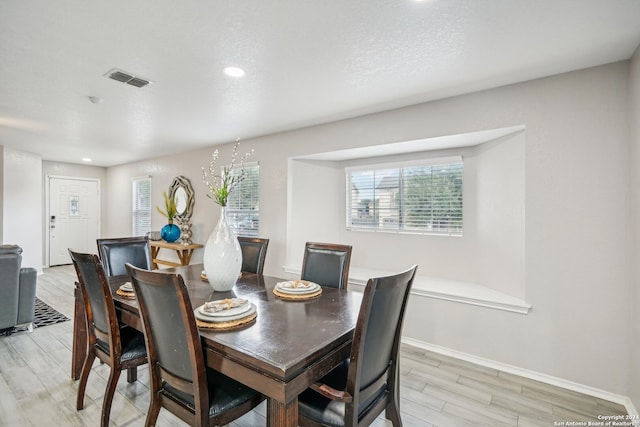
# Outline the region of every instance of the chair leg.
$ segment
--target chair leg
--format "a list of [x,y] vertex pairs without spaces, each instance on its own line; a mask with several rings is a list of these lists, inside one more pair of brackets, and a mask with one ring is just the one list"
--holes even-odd
[[130,383],[137,381],[137,367],[132,367],[127,369],[127,382]]
[[29,333],[32,333],[34,330],[34,326],[33,322],[30,322],[27,328]]
[[159,414],[160,408],[160,404],[159,399],[155,396],[151,396],[151,400],[145,424],[145,427],[150,427],[155,426]]
[[101,427],[108,427],[109,425],[110,412],[112,404],[113,399],[120,374],[120,370],[112,368],[110,371],[109,377],[106,388],[103,403],[101,421]]
[[79,410],[83,409],[84,405],[84,399],[87,382],[93,363],[95,359],[95,354],[92,352],[88,352],[86,356],[84,361],[79,383],[77,396],[76,409]]
[[398,407],[396,406],[395,402],[391,401],[385,409],[385,418],[392,422],[393,427],[402,427],[402,423]]

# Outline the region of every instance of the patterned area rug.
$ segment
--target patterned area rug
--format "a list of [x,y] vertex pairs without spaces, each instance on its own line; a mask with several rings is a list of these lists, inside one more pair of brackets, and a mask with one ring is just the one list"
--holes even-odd
[[36,297],[35,308],[35,313],[34,326],[41,327],[50,325],[70,320],[70,319],[54,309]]
[[[34,327],[42,327],[66,321],[71,320],[59,312],[36,297],[35,306],[35,310]],[[0,335],[13,333],[27,330],[27,326],[21,326],[13,328],[10,332],[6,330],[0,331]]]

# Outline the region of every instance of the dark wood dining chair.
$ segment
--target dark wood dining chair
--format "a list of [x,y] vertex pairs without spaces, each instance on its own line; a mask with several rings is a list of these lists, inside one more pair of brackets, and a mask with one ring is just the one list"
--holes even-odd
[[299,426],[342,426],[349,427],[370,425],[381,412],[386,410],[386,416],[395,427],[402,426],[399,408],[399,387],[398,368],[399,347],[403,321],[408,298],[417,268],[416,265],[403,272],[389,277],[371,278],[367,283],[354,333],[350,357],[298,397]]
[[98,252],[103,264],[107,277],[123,275],[127,274],[125,263],[130,263],[136,267],[143,268],[148,270],[152,270],[152,262],[151,251],[148,237],[144,236],[137,237],[109,238],[101,239],[97,239]]
[[248,412],[265,399],[263,395],[206,366],[204,353],[188,291],[181,276],[176,274],[148,271],[126,264],[137,297],[149,355],[151,401],[145,425],[150,426],[155,425],[160,409],[165,408],[185,422],[193,426],[223,425],[229,423]]
[[[138,267],[150,270],[152,269],[152,258],[148,236],[138,236],[136,237],[107,238],[97,239],[98,254],[101,260],[105,272],[108,277],[123,275],[127,274],[125,263],[128,262]],[[133,367],[127,370],[128,383],[134,382],[137,378],[137,368]]]
[[350,260],[352,247],[348,245],[308,242],[306,242],[301,275],[301,280],[308,280],[317,283],[322,286],[332,287],[342,289],[347,287]]
[[263,274],[264,265],[269,241],[269,239],[262,238],[238,237],[242,252],[242,258],[243,256],[241,271],[250,273]]
[[97,255],[79,253],[68,250],[75,268],[85,304],[85,312],[88,337],[88,347],[79,382],[76,406],[77,410],[83,409],[85,392],[89,375],[96,357],[111,368],[102,405],[101,426],[107,427],[109,423],[111,405],[121,371],[133,369],[134,374],[136,367],[147,363],[147,356],[144,338],[142,333],[130,327],[120,325],[117,318],[115,306],[104,269]]

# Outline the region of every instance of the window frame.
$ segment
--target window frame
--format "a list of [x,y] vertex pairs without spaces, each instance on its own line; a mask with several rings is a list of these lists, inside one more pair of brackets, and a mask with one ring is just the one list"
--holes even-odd
[[[345,224],[347,231],[364,232],[381,232],[385,233],[451,236],[455,237],[462,236],[464,231],[464,163],[462,154],[453,156],[439,157],[380,163],[370,163],[353,166],[345,167],[346,195],[345,193],[346,207]],[[433,167],[457,164],[461,163],[460,184],[461,193],[460,218],[460,225],[458,229],[450,227],[442,230],[417,227],[407,227],[403,212],[407,210],[407,203],[397,204],[396,226],[385,227],[384,217],[380,222],[380,211],[387,209],[389,213],[393,213],[391,208],[373,208],[377,211],[373,216],[378,218],[377,225],[354,225],[354,218],[351,214],[358,208],[353,205],[355,201],[352,192],[352,178],[354,172],[363,172],[367,171],[373,173],[386,170],[392,171],[397,170],[398,181],[397,190],[397,195],[390,194],[389,198],[402,201],[406,200],[403,192],[405,188],[403,173],[405,169],[420,167]],[[392,223],[393,215],[389,215],[388,225]],[[375,192],[377,183],[371,189]],[[374,203],[378,199],[374,197]]]
[[[252,169],[256,169],[256,175],[255,179],[245,179],[239,183],[229,196],[227,202],[226,211],[227,221],[237,236],[250,237],[258,237],[260,233],[259,202],[260,174],[260,166],[259,162],[248,162],[244,164],[245,172]],[[235,196],[242,191],[250,191],[252,199],[246,204],[252,207],[234,206],[233,204]],[[240,169],[232,169],[232,173],[239,173]],[[236,218],[245,216],[239,220]],[[251,187],[246,189],[249,184]]]
[[[132,178],[132,191],[131,228],[132,236],[143,236],[151,231],[152,214],[152,192],[153,184],[151,176],[141,176]],[[141,203],[138,197],[140,193],[139,189],[142,182],[148,182],[148,206],[146,210],[144,206],[140,207]],[[136,225],[140,223],[138,216],[141,214],[146,215],[148,228],[143,226],[142,225],[143,231],[139,231],[140,225]]]

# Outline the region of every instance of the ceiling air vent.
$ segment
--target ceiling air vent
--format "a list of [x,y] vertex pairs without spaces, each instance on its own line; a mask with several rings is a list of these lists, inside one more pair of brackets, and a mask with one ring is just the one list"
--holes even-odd
[[105,77],[124,83],[140,88],[141,88],[151,83],[151,81],[121,70],[117,69],[112,69],[105,74]]

